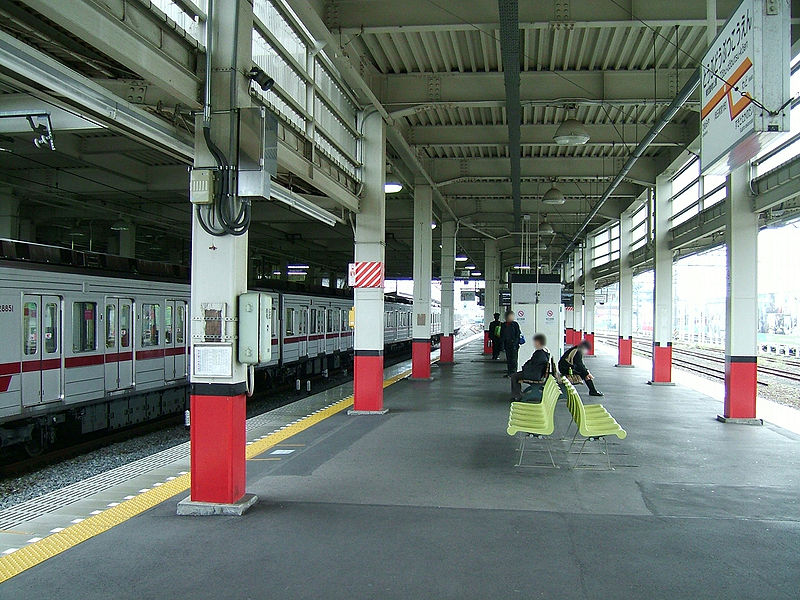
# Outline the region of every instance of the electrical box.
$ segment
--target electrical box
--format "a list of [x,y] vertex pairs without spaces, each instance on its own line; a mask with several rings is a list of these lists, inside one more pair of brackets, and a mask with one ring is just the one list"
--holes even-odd
[[352,329],[356,328],[355,327],[355,307],[351,307],[349,311],[348,318],[349,327]]
[[192,169],[190,176],[190,200],[192,204],[205,205],[212,204],[214,199],[214,171],[211,169]]
[[238,161],[237,180],[237,190],[239,198],[257,198],[269,200],[271,179],[277,174],[277,117],[263,106],[238,109],[238,142],[237,157]]
[[239,296],[238,301],[239,314],[238,325],[238,359],[241,364],[256,364],[268,362],[271,358],[271,330],[272,298],[266,293],[248,292]]

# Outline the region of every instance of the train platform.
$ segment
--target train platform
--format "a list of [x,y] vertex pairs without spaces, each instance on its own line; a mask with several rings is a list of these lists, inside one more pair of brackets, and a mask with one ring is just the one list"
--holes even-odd
[[[390,412],[382,416],[347,416],[347,398],[320,407],[270,433],[249,434],[248,491],[261,499],[244,517],[177,517],[176,502],[185,496],[186,475],[178,475],[24,548],[0,558],[0,598],[231,598],[668,598],[796,598],[800,577],[800,436],[770,423],[760,427],[722,424],[715,420],[720,403],[685,386],[646,386],[649,373],[641,368],[615,369],[608,354],[586,359],[606,395],[602,402],[629,433],[627,439],[609,442],[613,471],[568,468],[576,455],[567,453],[568,441],[555,441],[553,455],[560,469],[515,468],[517,440],[506,434],[510,390],[501,364],[483,357],[479,341],[458,350],[455,365],[434,367],[432,382],[410,382],[403,371],[387,374],[385,404]],[[560,438],[570,420],[563,401],[557,405],[555,438]],[[604,466],[605,456],[590,453],[586,464]]]

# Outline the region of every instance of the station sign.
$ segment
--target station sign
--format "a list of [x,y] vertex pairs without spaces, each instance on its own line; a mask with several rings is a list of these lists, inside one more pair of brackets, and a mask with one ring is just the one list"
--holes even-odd
[[749,161],[780,134],[789,130],[790,66],[790,9],[788,0],[743,0],[725,24],[702,59],[701,72],[701,167],[703,174],[725,174]]

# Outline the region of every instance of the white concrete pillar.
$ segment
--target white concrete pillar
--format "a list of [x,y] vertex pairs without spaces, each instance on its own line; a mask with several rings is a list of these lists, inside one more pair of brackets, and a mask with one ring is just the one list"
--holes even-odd
[[726,372],[725,383],[724,420],[752,422],[756,418],[758,331],[757,247],[758,237],[758,213],[754,212],[749,182],[750,172],[749,165],[744,165],[730,173],[727,179],[726,220],[727,272],[725,363]]
[[417,180],[414,189],[414,210],[413,293],[412,358],[412,380],[429,380],[431,376],[430,360],[431,346],[431,290],[432,268],[432,187],[421,180]]
[[[356,414],[378,414],[386,412],[383,407],[384,298],[382,286],[371,288],[354,288],[355,310],[354,357],[354,404],[352,412]],[[361,211],[356,216],[355,241],[355,262],[378,262],[385,265],[385,195],[384,191],[385,175],[386,139],[385,124],[378,112],[371,112],[363,116],[363,136],[362,177],[364,187],[361,202]]]
[[617,366],[624,367],[632,367],[632,345],[633,313],[632,309],[633,297],[633,270],[630,265],[630,256],[632,216],[630,211],[624,211],[620,217],[620,254],[619,258],[618,327],[618,357]]
[[583,322],[583,288],[580,282],[581,270],[585,273],[585,269],[582,265],[583,253],[580,247],[575,249],[573,256],[574,273],[573,282],[573,338],[572,345],[578,344],[583,338],[583,333],[584,329]]
[[[209,514],[201,507],[210,504],[235,506],[241,511],[256,498],[245,495],[245,435],[247,367],[238,360],[237,347],[238,296],[247,290],[248,235],[210,234],[201,225],[196,212],[192,211],[191,316],[191,503],[181,502],[178,507],[179,514]],[[253,23],[252,2],[245,0],[216,0],[211,21],[215,38],[210,77],[212,86],[211,103],[216,112],[250,105],[249,82],[244,76],[253,64],[250,57]],[[239,129],[226,113],[215,113],[211,122],[211,138],[232,165],[236,164],[238,142],[230,133]],[[216,163],[203,136],[203,117],[198,115],[195,142],[195,167],[207,167]],[[230,97],[233,82],[234,98]]]
[[587,237],[583,251],[583,257],[584,273],[583,277],[584,299],[584,339],[589,342],[590,348],[585,354],[589,356],[594,356],[594,324],[595,302],[595,282],[592,276],[592,241]]
[[454,360],[453,344],[454,340],[454,279],[456,236],[456,222],[451,219],[444,219],[442,223],[441,276],[442,335],[440,345],[440,364],[451,364]]
[[128,229],[118,231],[119,237],[119,255],[124,257],[135,258],[136,250],[136,225],[132,223],[127,223]]
[[494,319],[493,315],[496,311],[502,313],[499,307],[498,299],[499,297],[499,279],[500,275],[498,249],[496,240],[492,239],[487,239],[484,243],[484,266],[485,288],[484,321],[484,354],[491,354],[492,350],[489,333],[489,325]]
[[666,175],[661,175],[656,178],[656,189],[653,203],[654,209],[653,226],[654,248],[653,343],[651,384],[671,384],[673,322],[672,314],[673,274],[673,260],[669,232],[670,227],[672,184],[670,177]]

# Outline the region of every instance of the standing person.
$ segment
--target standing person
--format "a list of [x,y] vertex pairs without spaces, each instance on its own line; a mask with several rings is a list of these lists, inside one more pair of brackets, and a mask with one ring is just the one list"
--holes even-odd
[[511,310],[505,313],[505,321],[502,326],[501,331],[501,341],[503,349],[506,355],[507,369],[507,374],[503,377],[510,377],[517,372],[518,364],[518,353],[520,344],[521,332],[519,325],[514,319],[514,314]]
[[500,320],[500,313],[494,313],[494,319],[489,326],[489,334],[492,347],[492,360],[497,360],[502,349],[500,335],[502,327],[502,324]]
[[530,359],[524,363],[521,371],[514,374],[511,377],[512,401],[517,401],[521,399],[522,394],[521,381],[527,381],[539,383],[543,382],[550,373],[550,368],[551,356],[550,352],[546,347],[546,336],[538,332],[533,338],[534,352]]
[[[583,359],[584,352],[589,350],[591,346],[587,340],[582,340],[580,343],[567,350],[563,356],[559,359],[558,368],[561,374],[567,376],[569,380],[580,378],[585,382],[589,390],[589,396],[603,396],[604,394],[596,389],[593,376],[584,364]],[[576,383],[576,381],[571,382]]]

